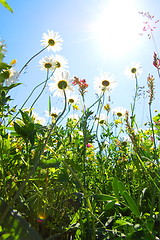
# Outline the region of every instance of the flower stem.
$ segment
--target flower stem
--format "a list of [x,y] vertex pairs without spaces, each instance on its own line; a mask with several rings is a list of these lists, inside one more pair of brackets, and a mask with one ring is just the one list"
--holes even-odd
[[40,97],[42,94],[47,84],[48,79],[49,80],[48,76],[49,72],[49,69],[47,69],[47,77],[45,81],[44,80],[44,85],[41,91],[37,97],[32,104],[30,108],[31,109],[32,109],[34,105]]
[[134,114],[135,110],[135,106],[138,94],[138,81],[136,73],[135,76],[136,84],[135,89],[135,93],[133,101],[133,105],[131,105],[131,127],[133,127],[135,120],[135,115]]
[[29,59],[21,69],[19,72],[19,76],[22,72],[33,59],[46,49],[47,49],[49,45],[47,45],[47,46],[34,55]]
[[16,118],[19,113],[20,109],[21,111],[22,109],[28,101],[36,89],[44,83],[48,81],[51,77],[53,74],[55,70],[54,70],[48,78],[44,81],[39,84],[35,87],[34,88],[23,104],[20,108],[19,110],[14,117],[10,120],[6,126],[6,127]]
[[149,104],[149,111],[151,126],[152,131],[152,135],[154,146],[154,159],[157,163],[158,166],[159,164],[159,162],[157,158],[156,149],[157,149],[156,144],[155,135],[153,126],[152,113],[151,108],[151,104]]

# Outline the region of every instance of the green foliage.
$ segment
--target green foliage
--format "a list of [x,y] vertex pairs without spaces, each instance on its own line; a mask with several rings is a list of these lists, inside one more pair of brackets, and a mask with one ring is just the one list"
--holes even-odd
[[[56,116],[52,116],[51,121],[44,125],[34,114],[32,108],[28,110],[22,108],[35,90],[43,83],[46,84],[49,78],[35,87],[25,102],[19,110],[11,106],[12,99],[10,91],[21,83],[12,83],[8,86],[5,81],[9,76],[7,72],[12,67],[6,63],[0,62],[0,189],[0,233],[1,239],[43,239],[68,240],[73,239],[77,240],[96,239],[106,240],[133,239],[150,240],[158,239],[159,235],[160,213],[160,173],[159,164],[160,148],[156,145],[160,138],[159,129],[160,113],[147,123],[151,127],[147,130],[138,129],[134,112],[135,102],[132,107],[132,115],[129,119],[127,111],[124,117],[114,116],[113,120],[106,120],[100,119],[100,114],[104,106],[105,98],[104,93],[89,107],[85,107],[86,81],[78,82],[82,96],[83,106],[79,120],[66,118],[67,98],[64,90],[64,110]],[[51,96],[48,101],[48,110],[51,115]],[[45,85],[36,99],[37,101],[45,89]],[[107,112],[111,112],[109,106]],[[72,110],[70,105],[68,111]],[[128,136],[125,140],[124,135]]]
[[[42,240],[41,236],[35,231],[25,219],[23,219],[21,215],[16,211],[10,209],[4,221],[0,230],[0,235],[2,240],[13,239],[17,239],[17,240],[21,239],[28,240],[33,240],[37,239],[38,240]],[[2,214],[3,212],[3,211],[7,206],[3,200],[0,200],[0,210]]]

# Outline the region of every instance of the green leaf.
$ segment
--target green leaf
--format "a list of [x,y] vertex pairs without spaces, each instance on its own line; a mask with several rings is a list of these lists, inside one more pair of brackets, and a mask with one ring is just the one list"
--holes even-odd
[[95,200],[100,201],[116,201],[116,198],[113,196],[108,195],[104,194],[97,194],[95,195],[94,196]]
[[0,3],[11,12],[13,13],[13,10],[12,9],[6,1],[7,0],[0,0]]
[[127,225],[133,226],[133,224],[127,221],[122,219],[119,219],[115,221],[115,224],[122,225],[120,226]]
[[126,191],[125,185],[120,181],[118,181],[118,188],[121,195],[123,195],[123,192]]
[[113,201],[109,201],[105,206],[105,210],[109,210],[113,208],[115,205],[116,201],[114,199]]
[[48,107],[49,115],[51,114],[51,97],[49,95],[48,103]]
[[17,86],[23,84],[21,83],[17,83],[13,84],[9,85],[11,86],[6,86],[0,87],[0,91],[1,89],[5,90],[9,90]]
[[[42,239],[38,232],[37,233],[28,222],[15,210],[10,209],[7,215],[2,224],[1,239],[14,239],[33,240],[42,240]],[[7,206],[7,205],[3,200],[0,200],[0,211],[2,214]]]
[[113,190],[115,195],[118,200],[119,198],[119,191],[118,184],[118,180],[115,176],[112,183]]
[[140,212],[135,202],[131,196],[125,191],[123,192],[123,196],[127,203],[131,211],[138,217],[140,216]]
[[60,164],[59,160],[58,162],[57,159],[51,159],[49,160],[42,160],[44,161],[41,160],[40,164],[39,162],[39,167],[43,169],[50,168],[59,168]]
[[23,112],[22,110],[19,110],[22,116],[23,121],[26,125],[27,124],[30,122],[32,122],[32,120],[27,111]]
[[3,62],[0,62],[0,72],[2,70],[6,70],[11,68],[11,66]]

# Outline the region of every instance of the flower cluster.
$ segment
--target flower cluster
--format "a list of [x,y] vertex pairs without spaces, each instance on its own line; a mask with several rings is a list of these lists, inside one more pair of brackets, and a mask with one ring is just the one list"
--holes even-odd
[[[149,31],[149,32],[148,36],[150,40],[151,37],[151,33],[154,32],[152,31],[156,29],[156,25],[160,20],[153,21],[154,17],[155,16],[151,16],[149,12],[139,12],[142,16],[148,19],[148,21],[143,22],[144,26],[143,27],[143,32],[145,32]],[[139,35],[143,35],[143,33],[142,33]]]
[[86,88],[88,88],[88,85],[85,79],[79,79],[79,78],[75,76],[74,79],[75,80],[71,83],[74,85],[78,85],[79,87],[79,92],[82,94],[80,95],[84,95],[85,91],[86,93]]
[[147,92],[149,93],[149,104],[151,104],[154,98],[154,88],[155,90],[154,84],[155,86],[154,81],[155,80],[153,76],[154,75],[150,75],[150,73],[147,79],[148,88],[149,88]]

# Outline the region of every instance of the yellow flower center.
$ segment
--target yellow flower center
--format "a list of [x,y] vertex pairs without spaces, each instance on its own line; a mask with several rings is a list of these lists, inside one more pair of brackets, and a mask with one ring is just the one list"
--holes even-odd
[[110,111],[110,105],[108,104],[107,103],[104,107],[104,108],[106,111]]
[[135,74],[137,71],[137,69],[136,68],[132,68],[131,71],[131,73]]
[[122,116],[122,113],[121,112],[117,112],[117,116],[120,117]]
[[74,99],[71,98],[67,101],[70,103],[74,103]]
[[51,117],[56,118],[57,118],[58,115],[55,113],[51,113]]
[[56,42],[52,39],[50,39],[49,38],[48,43],[50,46],[54,46]]
[[62,89],[66,89],[68,85],[66,80],[60,80],[58,83],[58,88],[62,90]]
[[60,62],[56,61],[55,66],[56,68],[60,68],[61,66]]
[[111,83],[107,80],[104,80],[103,79],[102,84],[104,87],[108,87],[110,84]]
[[52,64],[50,63],[46,63],[45,62],[44,67],[48,69],[52,67]]

